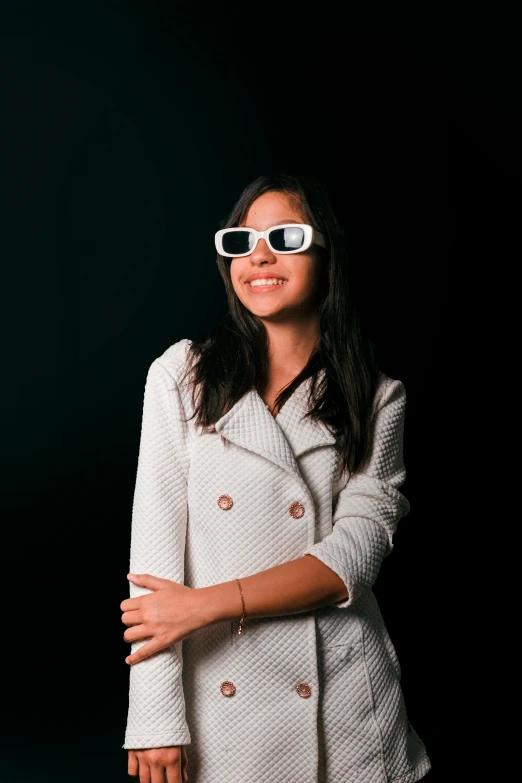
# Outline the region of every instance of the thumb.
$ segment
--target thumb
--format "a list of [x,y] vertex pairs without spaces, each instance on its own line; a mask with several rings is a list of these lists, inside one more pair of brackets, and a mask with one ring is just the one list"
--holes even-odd
[[167,580],[148,574],[136,574],[128,573],[127,578],[132,582],[137,585],[142,586],[149,589],[156,590],[162,588]]

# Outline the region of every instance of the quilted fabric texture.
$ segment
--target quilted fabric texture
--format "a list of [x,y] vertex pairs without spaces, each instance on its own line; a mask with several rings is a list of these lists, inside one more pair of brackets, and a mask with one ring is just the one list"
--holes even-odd
[[[335,479],[335,438],[324,424],[303,419],[310,379],[302,383],[274,419],[254,387],[215,423],[216,433],[204,433],[187,419],[192,413],[190,388],[180,381],[190,340],[180,340],[151,364],[146,382],[139,458],[133,507],[130,571],[157,575],[197,588],[249,575],[306,554],[317,557],[337,573],[347,586],[348,599],[309,612],[276,618],[248,619],[248,609],[243,635],[232,634],[229,621],[215,624],[130,668],[129,710],[124,748],[144,748],[187,744],[190,783],[257,783],[271,778],[291,783],[373,783],[391,781],[414,783],[430,770],[425,747],[408,720],[401,687],[399,662],[372,590],[383,558],[391,551],[397,522],[408,512],[408,502],[398,489],[405,479],[402,452],[405,394],[403,384],[383,377],[375,400],[375,434],[372,458],[363,475]],[[219,688],[225,680],[234,683],[235,694],[226,697]],[[297,501],[305,513],[296,519],[289,510]],[[228,509],[216,501],[225,493],[233,502]],[[130,583],[130,596],[148,592]]]

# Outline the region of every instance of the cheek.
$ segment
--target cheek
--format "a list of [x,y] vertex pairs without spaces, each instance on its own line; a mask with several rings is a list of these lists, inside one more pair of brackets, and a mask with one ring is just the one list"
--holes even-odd
[[244,287],[241,281],[242,277],[241,270],[237,262],[234,268],[234,261],[233,261],[230,269],[230,273],[232,285],[237,296],[241,299],[244,297]]
[[302,294],[307,296],[316,289],[319,282],[319,269],[317,265],[311,262],[295,267],[292,278],[294,284],[295,290],[299,290]]
[[230,265],[230,273],[231,281],[233,286],[236,291],[240,289],[239,277],[240,271],[234,260]]

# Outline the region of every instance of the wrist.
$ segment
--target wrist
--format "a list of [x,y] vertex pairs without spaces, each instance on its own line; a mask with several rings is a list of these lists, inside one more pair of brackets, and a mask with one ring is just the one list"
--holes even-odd
[[240,619],[242,611],[242,605],[240,592],[238,587],[237,580],[226,582],[202,588],[195,588],[198,594],[198,598],[201,603],[201,611],[207,626],[221,621],[229,620]]

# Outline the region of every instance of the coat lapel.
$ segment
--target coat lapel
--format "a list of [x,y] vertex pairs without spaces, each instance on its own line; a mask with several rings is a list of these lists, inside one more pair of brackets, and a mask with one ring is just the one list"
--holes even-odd
[[324,423],[302,418],[307,410],[307,398],[312,378],[306,378],[283,406],[276,418],[270,413],[261,397],[255,388],[250,389],[236,404],[215,423],[215,429],[221,436],[240,446],[256,453],[270,460],[290,473],[300,475],[296,459],[305,452],[316,447],[335,444],[335,438]]

